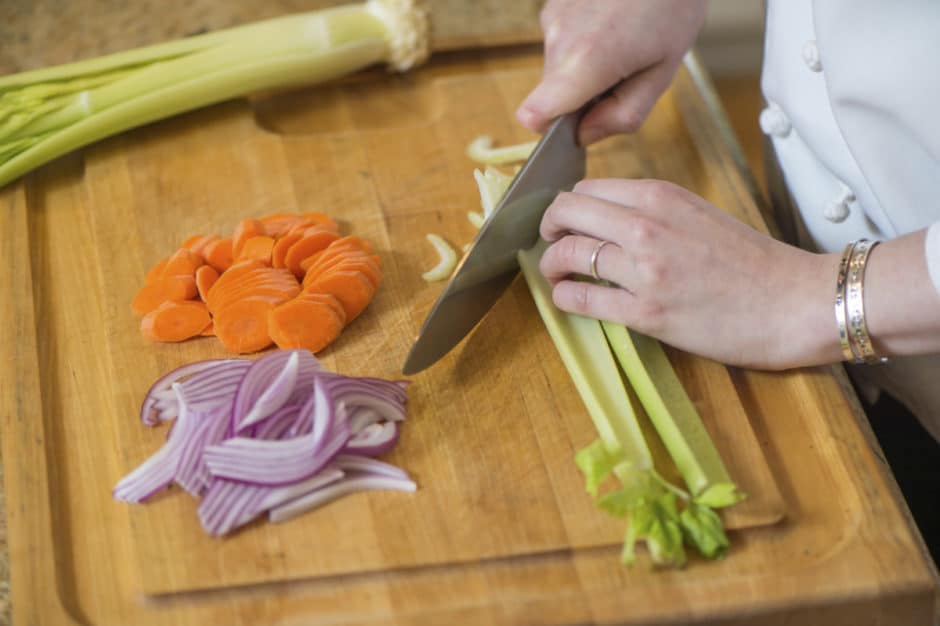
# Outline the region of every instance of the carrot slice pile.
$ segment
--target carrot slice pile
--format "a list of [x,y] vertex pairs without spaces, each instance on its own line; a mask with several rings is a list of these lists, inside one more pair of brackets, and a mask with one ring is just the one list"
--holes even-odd
[[257,352],[274,344],[283,349],[303,348],[318,353],[338,338],[345,327],[363,312],[373,298],[382,278],[381,261],[370,243],[358,236],[341,236],[337,222],[321,213],[280,213],[256,219],[241,220],[230,237],[196,234],[184,240],[173,254],[157,262],[146,274],[145,283],[132,302],[133,311],[142,316],[141,333],[150,340],[173,343],[201,336],[216,336],[227,351],[240,354]]

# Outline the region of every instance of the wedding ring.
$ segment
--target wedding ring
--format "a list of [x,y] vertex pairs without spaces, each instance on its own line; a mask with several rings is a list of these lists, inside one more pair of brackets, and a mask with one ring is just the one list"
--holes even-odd
[[608,240],[600,240],[595,246],[592,252],[589,265],[590,271],[590,275],[596,280],[602,280],[598,274],[596,265],[600,252],[604,246],[610,243]]

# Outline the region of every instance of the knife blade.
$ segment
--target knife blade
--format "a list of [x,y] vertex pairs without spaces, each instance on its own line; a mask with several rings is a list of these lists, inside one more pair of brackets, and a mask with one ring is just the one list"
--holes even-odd
[[487,313],[520,271],[516,253],[537,243],[541,217],[559,191],[570,190],[586,173],[586,152],[577,142],[577,129],[583,109],[559,117],[548,128],[484,224],[425,320],[403,366],[403,375],[415,374],[433,365],[463,339]]

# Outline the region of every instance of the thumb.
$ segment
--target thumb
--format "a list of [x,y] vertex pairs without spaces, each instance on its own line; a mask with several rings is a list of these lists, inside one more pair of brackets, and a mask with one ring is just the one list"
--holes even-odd
[[574,111],[618,81],[616,76],[607,76],[602,72],[585,70],[590,64],[577,62],[574,57],[569,57],[556,67],[546,67],[541,80],[522,102],[516,112],[517,120],[525,127],[539,133],[557,116]]

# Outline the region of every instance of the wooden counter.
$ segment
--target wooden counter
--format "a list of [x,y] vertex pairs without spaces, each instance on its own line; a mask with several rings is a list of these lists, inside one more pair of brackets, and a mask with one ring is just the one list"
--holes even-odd
[[[384,291],[343,342],[323,355],[330,368],[392,377],[437,290],[415,278],[434,256],[420,244],[426,230],[444,232],[455,241],[472,234],[463,216],[477,201],[462,148],[476,132],[495,132],[504,142],[527,138],[510,119],[513,106],[539,76],[539,50],[516,47],[476,53],[438,54],[428,66],[403,79],[368,73],[342,84],[220,105],[135,130],[63,158],[0,191],[0,257],[11,271],[0,274],[0,343],[9,351],[0,368],[3,462],[15,624],[165,624],[360,623],[367,624],[664,623],[687,624],[930,624],[937,606],[937,578],[843,373],[834,367],[773,374],[724,368],[673,352],[685,381],[696,389],[695,373],[718,368],[731,388],[711,405],[740,407],[783,503],[782,515],[734,527],[730,557],[714,564],[694,559],[684,571],[625,570],[617,562],[619,527],[588,506],[570,455],[590,437],[590,424],[522,285],[517,282],[481,327],[446,361],[416,378],[399,462],[416,472],[422,489],[408,501],[380,494],[357,497],[280,529],[250,528],[223,542],[201,536],[191,507],[179,492],[140,508],[109,501],[108,489],[161,439],[134,421],[133,410],[154,374],[185,361],[221,354],[211,342],[153,347],[140,339],[125,300],[145,268],[185,232],[229,228],[240,217],[327,204],[354,230],[378,240],[390,274]],[[703,70],[691,57],[638,136],[601,142],[588,158],[590,175],[655,176],[683,184],[757,228],[766,229],[758,201]],[[224,16],[199,1],[177,7],[204,16],[204,20],[143,20],[114,49],[188,32],[260,17],[253,3],[230,3]],[[488,43],[532,39],[535,5],[518,3],[529,16]],[[0,9],[38,20],[51,42],[67,30],[38,11],[16,3]],[[356,540],[345,545],[342,534],[317,554],[316,538],[345,525]],[[453,44],[484,43],[488,28],[476,24]],[[98,3],[117,33],[129,13]],[[47,60],[63,61],[68,55],[53,46]],[[29,50],[36,44],[0,30]],[[263,10],[294,9],[283,0]],[[708,406],[708,384],[695,396]],[[708,412],[721,428],[720,411]]]

